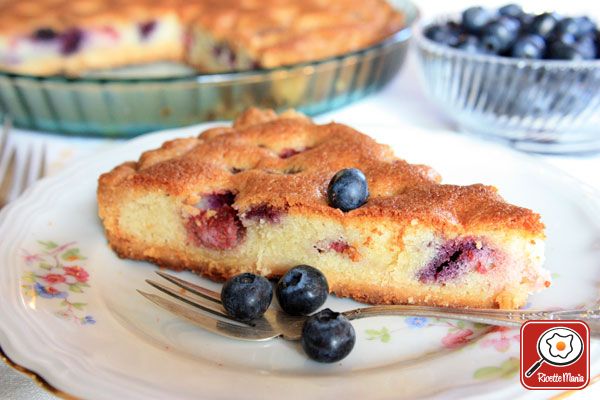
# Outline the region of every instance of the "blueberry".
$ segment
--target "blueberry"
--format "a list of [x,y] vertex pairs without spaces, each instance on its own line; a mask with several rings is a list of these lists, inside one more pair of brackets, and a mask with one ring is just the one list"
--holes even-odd
[[497,36],[489,35],[485,35],[480,39],[481,47],[484,53],[491,54],[499,54],[503,48],[503,44],[501,40]]
[[581,53],[576,44],[571,45],[560,42],[554,42],[550,44],[548,52],[547,57],[551,59],[570,60],[581,60],[585,59],[584,55]]
[[49,41],[54,39],[58,36],[56,32],[56,31],[51,28],[40,28],[34,32],[32,36],[33,36],[34,40],[45,41]]
[[157,24],[155,20],[150,20],[139,24],[138,27],[139,33],[141,37],[145,39],[146,38],[155,30]]
[[518,18],[507,16],[501,16],[498,20],[498,22],[502,23],[509,30],[513,32],[517,32],[520,30],[522,23]]
[[544,13],[536,16],[531,23],[529,27],[529,33],[535,34],[544,37],[548,37],[555,27],[558,21],[557,16],[551,13]]
[[74,53],[78,51],[80,47],[83,37],[83,32],[77,28],[73,28],[63,33],[60,37],[61,45],[61,53],[64,55],[69,55]]
[[561,44],[571,45],[575,44],[577,40],[575,36],[571,33],[566,32],[562,32],[556,31],[551,34],[547,39],[550,44],[558,42],[563,43]]
[[434,41],[441,44],[446,45],[453,46],[457,44],[459,40],[459,33],[453,29],[448,26],[432,25],[425,30],[425,36]]
[[582,54],[583,58],[587,60],[596,59],[597,53],[596,44],[592,36],[582,36],[575,44],[576,49]]
[[493,14],[486,9],[482,7],[471,7],[463,11],[462,16],[462,24],[464,28],[468,31],[472,33],[477,33],[481,31],[485,25],[486,25],[493,19]]
[[517,58],[538,59],[543,58],[545,49],[545,41],[540,36],[528,34],[521,37],[516,41],[511,50],[510,55]]
[[597,29],[596,25],[589,17],[585,16],[583,17],[579,17],[575,18],[578,27],[578,31],[577,35],[579,36],[588,35],[592,35]]
[[524,13],[522,7],[516,4],[507,4],[499,9],[498,12],[500,15],[512,17],[516,18],[520,18]]
[[578,60],[590,60],[596,58],[597,52],[596,43],[593,37],[589,35],[580,36],[578,40],[573,33],[558,33],[551,36],[547,57],[553,59]]
[[319,362],[327,363],[331,363],[339,361],[346,357],[353,349],[356,339],[355,331],[348,319],[344,316],[329,309],[325,309],[308,318],[303,327],[301,342],[303,348],[306,354],[312,359]]
[[517,38],[519,26],[512,18],[507,18],[503,20],[500,19],[485,26],[483,30],[483,35],[481,39],[483,46],[492,52],[497,53],[507,50]]
[[367,201],[369,194],[367,181],[363,172],[355,168],[344,169],[336,173],[331,180],[328,186],[327,192],[329,203],[332,207],[340,209],[345,212],[353,210],[361,206]]
[[431,25],[426,28],[424,32],[425,36],[430,39],[434,41],[442,43],[443,42],[446,31],[442,26],[438,25]]
[[289,270],[279,281],[276,288],[276,296],[282,309],[287,313],[293,315],[308,315],[312,313],[322,306],[326,300],[329,292],[328,284],[324,275],[317,269],[311,266],[305,265],[299,265]]
[[579,27],[577,21],[573,18],[568,17],[562,19],[558,21],[554,29],[557,32],[570,34],[574,36],[579,34]]
[[596,24],[587,17],[583,17],[573,18],[570,17],[559,20],[555,29],[558,32],[565,33],[569,33],[579,38],[579,37],[592,34],[596,29]]
[[531,14],[525,13],[524,13],[518,17],[519,21],[521,22],[521,26],[525,27],[529,27],[533,21],[535,17],[536,16]]
[[463,35],[459,40],[459,41],[454,47],[461,50],[474,54],[482,52],[481,46],[479,40],[476,36],[470,35]]
[[263,315],[270,305],[273,296],[273,292],[271,284],[266,278],[250,273],[242,273],[227,280],[223,286],[221,293],[221,300],[225,309],[230,316],[240,321],[250,321]]

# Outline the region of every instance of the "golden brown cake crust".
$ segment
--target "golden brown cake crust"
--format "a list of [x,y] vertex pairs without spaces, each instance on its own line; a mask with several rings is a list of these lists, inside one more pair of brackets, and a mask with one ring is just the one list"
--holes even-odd
[[235,47],[242,48],[264,67],[271,67],[327,57],[359,49],[375,43],[397,31],[402,27],[405,18],[384,0],[338,0],[334,1],[312,0],[206,0],[206,12],[198,14],[195,24],[207,31],[217,39],[225,41]]
[[[311,0],[70,0],[9,0],[0,2],[0,34],[6,40],[0,40],[2,47],[9,49],[23,39],[30,40],[38,29],[50,29],[59,34],[73,29],[95,32],[122,26],[155,22],[170,17],[179,22],[181,32],[188,32],[184,37],[174,37],[172,41],[181,47],[175,54],[181,54],[180,61],[184,61],[183,50],[184,42],[190,40],[192,28],[198,28],[212,37],[216,43],[226,43],[229,48],[248,55],[258,65],[267,68],[320,59],[361,49],[378,42],[400,29],[403,24],[404,17],[384,0],[339,0],[333,1]],[[2,62],[2,68],[19,72],[48,74],[58,72],[83,73],[88,65],[82,60],[67,68],[52,66],[46,68],[26,65],[21,70],[20,63]],[[144,62],[146,57],[142,55],[134,58],[111,53],[102,48],[104,57],[112,60],[108,63],[93,63],[106,68],[115,65],[123,66],[133,62]],[[162,51],[158,58],[150,61],[166,61]],[[81,58],[75,52],[63,58]],[[0,55],[8,60],[13,56]],[[148,57],[153,58],[150,51]]]
[[[468,186],[442,185],[438,174],[427,166],[410,164],[395,157],[388,146],[383,145],[347,126],[335,123],[316,125],[304,117],[293,113],[284,114],[278,117],[273,112],[250,109],[240,116],[231,128],[214,128],[203,133],[197,138],[179,139],[165,143],[161,148],[144,153],[139,161],[123,164],[100,178],[100,192],[107,191],[117,196],[121,189],[158,191],[186,199],[186,204],[195,205],[203,194],[230,191],[236,194],[235,207],[242,213],[250,206],[267,203],[275,207],[320,214],[343,221],[349,218],[386,218],[408,226],[412,222],[460,232],[493,228],[518,230],[543,239],[543,225],[538,214],[526,209],[506,203],[498,194],[494,187],[477,184]],[[367,177],[370,193],[369,201],[358,209],[345,213],[328,205],[325,191],[330,179],[338,170],[352,167],[360,168]],[[281,158],[291,152],[299,152],[286,158]]]
[[59,32],[74,28],[84,28],[103,26],[113,26],[117,24],[136,22],[142,22],[175,13],[180,2],[175,0],[163,0],[159,1],[149,0],[6,0],[0,2],[0,33],[4,35],[29,34],[40,28],[51,28]]

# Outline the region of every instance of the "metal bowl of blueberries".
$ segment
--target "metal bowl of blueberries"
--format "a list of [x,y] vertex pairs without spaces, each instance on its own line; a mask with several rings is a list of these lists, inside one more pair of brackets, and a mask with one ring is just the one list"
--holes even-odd
[[488,9],[476,6],[464,10],[461,14],[441,16],[424,22],[414,34],[424,77],[424,81],[429,97],[453,118],[462,130],[504,140],[521,150],[543,153],[560,154],[600,151],[600,132],[597,127],[600,121],[600,34],[594,21],[587,16],[563,16],[553,12],[529,13],[515,3],[496,9]]

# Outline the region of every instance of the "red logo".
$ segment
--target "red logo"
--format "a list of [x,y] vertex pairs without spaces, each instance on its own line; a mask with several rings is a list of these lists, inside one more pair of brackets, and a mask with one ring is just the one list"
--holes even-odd
[[589,366],[590,362],[589,349],[589,327],[583,321],[529,321],[521,326],[521,344],[520,373],[521,383],[528,389],[582,389],[589,384]]

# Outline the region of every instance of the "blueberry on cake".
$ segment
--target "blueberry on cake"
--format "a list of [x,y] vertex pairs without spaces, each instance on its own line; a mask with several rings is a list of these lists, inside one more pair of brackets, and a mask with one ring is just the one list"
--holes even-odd
[[439,175],[428,166],[411,164],[394,156],[390,148],[347,126],[336,123],[318,125],[300,114],[289,112],[278,115],[269,110],[250,109],[238,117],[232,126],[209,129],[196,137],[168,141],[158,149],[143,153],[138,161],[125,163],[100,177],[98,191],[99,214],[111,246],[120,257],[148,261],[177,270],[186,269],[220,281],[244,271],[277,278],[296,265],[307,264],[317,268],[326,276],[331,292],[368,303],[381,304],[402,303],[447,306],[515,308],[524,305],[529,294],[550,285],[548,273],[542,267],[544,256],[544,227],[537,213],[505,202],[494,187],[477,184],[466,186],[441,184]]
[[163,61],[185,62],[201,71],[212,72],[256,68],[267,68],[324,58],[364,48],[381,40],[401,29],[403,16],[384,0],[340,0],[332,1],[310,0],[28,0],[8,0],[0,2],[0,70],[39,75],[65,74],[76,75],[92,70]]

